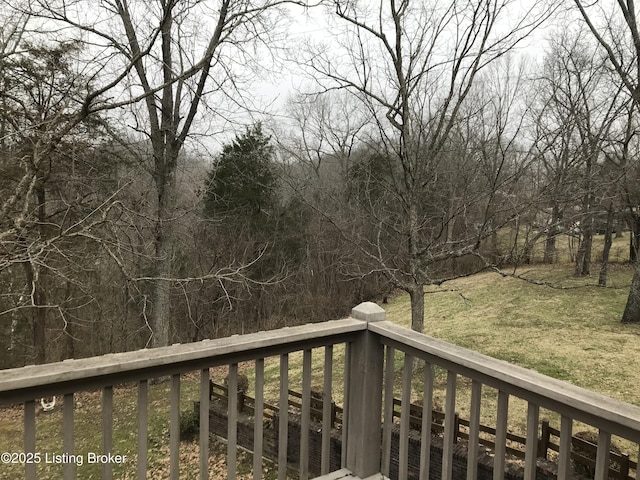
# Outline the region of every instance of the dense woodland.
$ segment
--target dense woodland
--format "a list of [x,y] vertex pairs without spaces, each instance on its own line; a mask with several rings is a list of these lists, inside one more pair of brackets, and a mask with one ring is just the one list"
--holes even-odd
[[[274,0],[158,1],[150,2],[57,0],[1,2],[0,27],[0,368],[170,344],[340,317],[361,300],[382,300],[395,291],[411,296],[413,329],[424,329],[424,287],[489,269],[508,275],[530,262],[557,263],[557,239],[572,238],[575,276],[591,275],[606,287],[612,235],[629,236],[629,260],[636,263],[640,240],[639,33],[632,1],[584,6],[581,1],[524,3],[507,0],[447,2],[384,1],[379,4],[337,0],[312,5]],[[277,73],[303,79],[284,105],[257,105],[254,78]],[[640,323],[640,268],[635,275],[623,321]],[[324,34],[289,38],[296,18],[320,18]],[[604,250],[593,249],[594,235],[604,235]],[[543,255],[534,258],[533,246],[543,244]]]

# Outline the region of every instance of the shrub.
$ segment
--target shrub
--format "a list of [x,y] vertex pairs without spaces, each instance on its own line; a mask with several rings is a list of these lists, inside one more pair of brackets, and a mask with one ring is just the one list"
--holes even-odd
[[180,420],[179,424],[180,430],[180,439],[184,441],[191,441],[195,439],[199,433],[199,424],[200,422],[199,413],[194,410],[185,410],[180,413]]
[[[248,392],[249,388],[249,381],[247,376],[243,374],[238,374],[237,379],[238,389],[238,393],[245,394]],[[228,388],[228,374],[224,379],[224,386]]]

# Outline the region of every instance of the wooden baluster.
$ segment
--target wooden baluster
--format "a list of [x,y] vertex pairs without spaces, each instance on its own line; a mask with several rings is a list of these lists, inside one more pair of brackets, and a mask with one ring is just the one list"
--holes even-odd
[[[36,416],[35,411],[35,400],[31,400],[24,403],[24,451],[27,453],[36,453],[36,429],[35,420]],[[25,478],[28,480],[36,480],[36,463],[27,463],[25,466]]]
[[558,480],[568,480],[572,476],[571,459],[572,435],[572,419],[562,415],[561,420],[559,453],[558,468]]
[[482,389],[482,384],[476,380],[472,380],[469,428],[468,455],[467,468],[467,480],[473,480],[477,479],[478,463],[479,432]]
[[447,383],[445,409],[444,442],[443,448],[442,475],[442,480],[450,480],[452,477],[453,461],[453,449],[455,438],[455,409],[456,387],[457,377],[456,372],[448,371],[447,378]]
[[321,468],[321,474],[324,475],[328,474],[330,470],[330,451],[331,431],[333,427],[333,407],[332,388],[333,346],[329,345],[325,347],[324,370],[323,399],[322,441]]
[[253,476],[254,480],[258,480],[262,478],[263,435],[264,407],[264,359],[260,358],[255,361],[255,386],[254,390],[255,394],[254,413],[254,438],[253,461]]
[[199,426],[199,474],[200,480],[208,480],[209,476],[209,456],[210,404],[210,375],[209,368],[205,368],[200,371],[200,406],[199,413],[200,417]]
[[300,469],[300,480],[307,480],[309,476],[309,434],[310,424],[311,382],[312,352],[309,348],[303,351],[303,378],[302,383],[301,416],[300,457],[299,461]]
[[410,424],[411,410],[410,406],[411,398],[411,385],[413,365],[413,357],[405,353],[404,357],[403,374],[401,405],[401,416],[399,442],[399,478],[407,478],[408,474],[408,440]]
[[282,354],[280,357],[280,389],[279,412],[279,435],[278,458],[278,480],[286,480],[287,474],[287,449],[288,427],[288,390],[289,386],[288,377],[288,354]]
[[[102,416],[102,453],[107,454],[112,453],[113,439],[113,386],[108,386],[103,389]],[[111,480],[113,477],[112,466],[111,462],[105,462],[102,466],[102,480]]]
[[596,459],[596,464],[594,480],[607,480],[609,476],[608,474],[609,470],[609,457],[611,445],[611,435],[600,428],[598,436],[598,441]]
[[503,480],[505,468],[506,442],[507,427],[508,409],[509,395],[502,391],[498,391],[497,418],[496,426],[495,449],[494,465],[493,480]]
[[350,379],[351,349],[351,345],[348,341],[345,345],[344,365],[343,369],[344,373],[343,398],[343,412],[342,433],[341,464],[341,468],[345,468],[347,460],[348,431],[349,409],[349,391]]
[[142,480],[146,479],[147,473],[147,454],[148,450],[147,446],[148,428],[148,380],[141,380],[138,385],[138,418],[137,463],[137,474],[138,480]]
[[171,480],[179,480],[180,456],[179,458],[180,432],[180,374],[175,374],[171,376],[170,398],[170,430],[169,434],[170,469],[170,476]]
[[227,440],[227,478],[231,480],[235,480],[236,476],[237,454],[237,429],[238,407],[238,364],[236,363],[229,366],[228,383],[228,417]]
[[430,455],[431,447],[432,409],[433,411],[433,386],[434,372],[433,367],[429,362],[425,361],[424,374],[423,401],[422,419],[421,428],[422,428],[421,441],[420,476],[420,480],[429,480]]
[[524,480],[535,480],[536,476],[537,456],[538,431],[539,421],[539,407],[530,402],[528,403],[527,420],[526,443],[525,450],[525,463]]
[[387,478],[390,474],[391,444],[393,422],[393,398],[394,394],[393,389],[394,385],[395,363],[395,351],[393,347],[387,346],[386,351],[384,383],[384,409],[383,428],[382,451],[382,472]]
[[[74,397],[73,392],[69,394],[65,394],[63,398],[63,452],[73,456],[74,449]],[[73,480],[75,477],[75,462],[69,462],[64,464],[63,469],[64,480]]]

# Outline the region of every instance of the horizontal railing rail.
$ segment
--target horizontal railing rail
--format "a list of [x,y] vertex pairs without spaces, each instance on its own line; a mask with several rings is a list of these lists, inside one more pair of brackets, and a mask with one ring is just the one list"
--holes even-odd
[[345,319],[274,330],[185,344],[126,352],[81,359],[72,359],[45,365],[33,365],[14,369],[0,370],[0,406],[51,396],[145,379],[160,377],[212,367],[231,364],[324,346],[333,343],[341,343],[352,340],[356,333],[367,329],[366,323],[349,318]]

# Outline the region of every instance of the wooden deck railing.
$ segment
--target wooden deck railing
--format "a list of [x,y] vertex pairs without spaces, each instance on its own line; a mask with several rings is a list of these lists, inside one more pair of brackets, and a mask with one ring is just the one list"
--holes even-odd
[[[571,476],[571,443],[573,423],[579,421],[595,427],[599,431],[594,476],[595,480],[604,480],[608,478],[611,437],[615,435],[628,440],[637,446],[640,442],[640,408],[493,358],[432,338],[420,335],[386,321],[381,321],[368,324],[368,332],[378,335],[380,344],[385,346],[387,360],[394,359],[396,350],[404,352],[404,365],[413,365],[417,358],[424,361],[424,409],[432,409],[434,366],[443,367],[447,372],[444,436],[444,450],[442,462],[443,479],[451,479],[455,424],[456,386],[459,375],[471,381],[469,445],[480,444],[480,412],[482,388],[488,386],[498,390],[494,461],[494,479],[502,479],[504,475],[508,430],[509,398],[516,397],[525,400],[528,406],[526,436],[524,480],[535,480],[540,412],[542,408],[560,414],[561,422],[558,461],[558,480],[565,480]],[[429,463],[430,441],[431,417],[427,415],[422,417],[422,468]],[[388,474],[389,463],[390,422],[384,421],[382,473]],[[477,448],[469,448],[466,477],[470,480],[477,477]],[[408,406],[411,396],[411,368],[404,368],[402,395],[402,403]],[[392,398],[393,361],[387,361],[385,371],[386,383],[385,398]],[[399,478],[405,478],[407,473],[406,440],[400,446],[400,465]],[[409,415],[401,420],[401,439],[407,438]],[[385,420],[392,417],[392,402],[388,402],[384,416]],[[420,478],[428,478],[426,471],[422,471]],[[637,471],[635,477],[640,478]]]
[[[112,453],[113,441],[113,385],[136,382],[138,386],[137,479],[147,478],[148,464],[148,386],[151,379],[168,376],[170,380],[170,424],[169,433],[170,478],[179,479],[179,426],[180,374],[198,371],[200,376],[200,475],[201,479],[209,479],[208,467],[209,443],[208,423],[210,367],[229,365],[229,389],[237,393],[238,362],[255,361],[255,376],[256,410],[263,409],[264,362],[267,357],[279,357],[280,368],[279,379],[285,412],[287,410],[288,372],[288,359],[291,352],[302,351],[304,356],[302,404],[308,423],[311,375],[311,349],[322,347],[325,351],[325,393],[331,404],[332,388],[333,345],[353,342],[366,328],[366,321],[347,319],[194,343],[62,362],[0,371],[0,407],[17,404],[24,404],[24,437],[23,452],[36,453],[36,399],[57,395],[63,397],[63,430],[62,455],[72,455],[74,451],[74,393],[96,389],[102,389],[102,446],[104,454]],[[228,464],[227,478],[236,479],[237,444],[234,437],[237,415],[233,413],[229,415]],[[261,479],[262,469],[261,443],[263,422],[255,422],[255,435],[254,476]],[[300,477],[306,479],[308,468],[305,464],[309,442],[303,436],[300,451]],[[279,428],[285,433],[279,437],[279,452],[287,453],[286,416],[281,416]],[[329,473],[329,427],[327,427],[323,448],[323,473]],[[37,462],[26,462],[24,478],[37,479]],[[64,464],[64,479],[76,478],[76,464],[70,462]],[[102,479],[113,479],[112,463],[104,463]],[[229,396],[229,412],[237,412],[237,394]],[[279,478],[286,478],[287,467],[286,461],[279,464]],[[323,421],[328,425],[331,420],[331,411],[324,413]],[[0,463],[0,478],[4,478],[2,472]]]
[[[287,411],[289,404],[289,354],[302,351],[301,430],[299,468],[301,480],[309,477],[309,431],[311,416],[312,349],[323,348],[322,474],[329,473],[330,430],[332,419],[334,367],[343,369],[344,385],[341,466],[362,479],[377,473],[390,475],[395,373],[402,370],[401,409],[408,412],[412,397],[419,393],[426,411],[432,410],[434,394],[434,366],[446,369],[442,471],[443,480],[452,479],[456,421],[455,409],[458,379],[465,376],[471,386],[468,434],[470,445],[480,445],[480,410],[483,387],[492,387],[498,391],[495,436],[494,479],[503,479],[508,436],[509,399],[515,396],[528,403],[524,475],[526,480],[535,479],[540,408],[548,409],[560,415],[558,458],[558,479],[565,480],[571,475],[571,440],[573,422],[580,421],[595,427],[599,431],[595,467],[595,479],[607,479],[611,438],[615,435],[627,439],[637,447],[640,442],[640,408],[571,385],[542,375],[414,332],[386,321],[384,311],[373,303],[358,305],[347,319],[183,345],[0,371],[0,406],[19,403],[24,405],[24,452],[36,452],[36,398],[63,395],[63,453],[74,454],[74,394],[89,389],[102,389],[102,449],[105,454],[113,453],[113,385],[134,381],[138,384],[137,475],[141,480],[147,476],[148,382],[157,377],[170,377],[170,478],[179,478],[179,419],[180,377],[182,373],[198,371],[200,380],[200,479],[208,478],[209,433],[208,428],[210,367],[229,365],[228,385],[230,392],[238,392],[238,362],[253,361],[255,366],[255,411],[264,411],[265,359],[276,356],[279,360],[279,411]],[[228,478],[236,478],[238,396],[232,393],[228,399]],[[432,416],[422,415],[420,479],[428,479]],[[400,418],[400,439],[397,477],[405,479],[408,473],[408,437],[410,414]],[[287,474],[287,415],[278,415],[278,477],[284,480]],[[260,478],[262,471],[262,422],[255,422],[254,478]],[[469,448],[466,477],[470,480],[477,478],[478,448]],[[415,365],[424,366],[421,392],[412,392]],[[334,361],[334,345],[345,344],[344,363]],[[36,464],[25,464],[25,479],[36,479]],[[69,462],[64,469],[64,479],[76,478],[75,465]],[[105,464],[101,475],[106,479],[113,478],[111,464]],[[396,352],[402,352],[403,362],[396,364]]]

